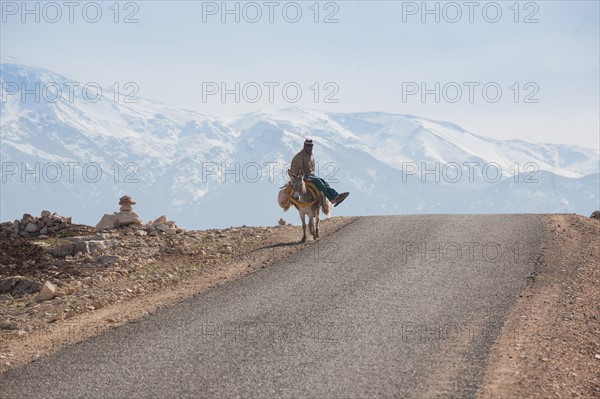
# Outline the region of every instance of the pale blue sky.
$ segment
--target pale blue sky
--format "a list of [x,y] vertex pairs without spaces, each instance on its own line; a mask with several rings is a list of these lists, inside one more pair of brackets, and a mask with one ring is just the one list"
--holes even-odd
[[[67,8],[63,6],[60,23],[34,22],[32,16],[23,24],[19,9],[16,15],[9,15],[10,3],[20,6],[21,2],[2,2],[1,56],[11,56],[26,64],[44,67],[82,82],[97,82],[109,86],[114,82],[137,82],[140,96],[184,108],[222,115],[230,115],[266,108],[302,107],[339,112],[380,111],[417,115],[454,122],[475,133],[500,138],[518,138],[539,142],[559,142],[598,148],[600,123],[599,114],[599,1],[557,1],[519,2],[519,23],[514,22],[514,1],[498,2],[503,15],[497,23],[486,22],[482,14],[484,0],[474,11],[474,23],[468,21],[468,8],[460,1],[462,17],[458,23],[435,22],[430,14],[424,24],[419,13],[403,18],[403,11],[423,2],[336,2],[338,24],[313,23],[313,1],[299,2],[303,14],[298,23],[288,23],[282,17],[283,0],[275,10],[273,23],[268,23],[268,8],[259,0],[263,16],[259,23],[234,22],[232,15],[224,24],[216,14],[203,23],[203,8],[211,2],[155,1],[137,1],[136,24],[113,23],[112,1],[99,2],[103,13],[98,23],[85,22],[82,15],[83,2],[75,10],[73,23],[68,22]],[[231,96],[223,104],[216,95],[202,102],[202,82],[248,83],[246,82],[297,82],[304,91],[300,101],[294,104],[284,101],[280,90],[275,91],[275,104],[268,103],[266,87],[260,102],[234,101]],[[481,94],[481,85],[475,92],[475,103],[469,103],[465,85],[461,100],[454,104],[443,100],[437,104],[430,95],[424,103],[415,95],[403,103],[402,82],[425,82],[432,87],[434,83],[462,82],[499,83],[504,95],[497,103],[486,103]],[[513,82],[534,82],[539,88],[538,103],[513,103]],[[310,87],[313,82],[336,82],[338,103],[315,103]],[[320,20],[336,8],[320,1]],[[121,1],[120,19],[135,9]],[[523,23],[523,19],[533,11],[539,23]],[[454,17],[454,10],[441,1],[439,8],[446,7],[448,19]],[[494,18],[494,9],[489,7],[487,17]],[[532,91],[521,88],[522,96]],[[321,95],[329,93],[321,86]],[[437,2],[428,2],[430,8]]]

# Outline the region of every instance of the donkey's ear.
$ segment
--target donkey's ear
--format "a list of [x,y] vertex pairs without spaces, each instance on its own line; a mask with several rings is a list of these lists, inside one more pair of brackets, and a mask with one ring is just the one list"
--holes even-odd
[[293,177],[290,169],[288,169],[287,172],[289,177],[292,178]]

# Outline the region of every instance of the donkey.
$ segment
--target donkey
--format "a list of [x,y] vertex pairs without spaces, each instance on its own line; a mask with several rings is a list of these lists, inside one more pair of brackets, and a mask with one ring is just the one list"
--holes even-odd
[[307,188],[307,181],[302,171],[297,175],[293,175],[288,169],[288,174],[290,178],[290,182],[287,190],[293,199],[292,202],[298,211],[302,222],[303,232],[302,243],[306,242],[307,237],[306,232],[306,225],[305,216],[308,216],[308,224],[309,230],[314,240],[319,239],[319,208],[321,208],[326,216],[330,216],[332,205],[322,192],[312,190]]

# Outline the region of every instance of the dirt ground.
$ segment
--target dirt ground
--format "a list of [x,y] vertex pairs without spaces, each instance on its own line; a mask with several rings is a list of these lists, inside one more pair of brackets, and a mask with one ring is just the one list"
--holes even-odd
[[[58,287],[55,298],[44,301],[37,301],[37,292],[0,301],[0,373],[105,331],[149,314],[161,307],[170,306],[210,288],[260,269],[307,246],[315,248],[314,254],[327,252],[318,252],[320,241],[312,241],[310,235],[307,244],[298,243],[303,234],[301,228],[288,225],[269,227],[242,227],[218,230],[190,231],[175,235],[149,236],[127,229],[98,234],[88,226],[74,225],[67,230],[43,240],[27,237],[14,240],[0,240],[0,279],[16,275],[42,283],[49,281]],[[335,217],[321,221],[320,236],[325,237],[352,222],[354,218]],[[74,255],[56,256],[57,249],[66,248],[70,250],[73,244],[87,249]]]
[[479,399],[497,398],[600,398],[600,221],[576,215],[546,215],[545,219],[547,226],[546,239],[541,263],[536,267],[535,277],[523,291],[505,324],[500,337],[492,350],[484,383],[479,393]]

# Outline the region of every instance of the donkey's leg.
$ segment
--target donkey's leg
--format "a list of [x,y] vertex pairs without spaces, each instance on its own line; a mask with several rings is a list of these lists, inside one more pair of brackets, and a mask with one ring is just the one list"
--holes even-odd
[[316,215],[315,228],[315,234],[314,238],[317,239],[319,238],[319,208],[316,208],[315,215]]
[[301,241],[302,243],[306,242],[307,237],[306,234],[306,229],[305,214],[302,212],[300,212],[301,222],[302,220],[303,236]]
[[313,237],[313,241],[315,238],[315,234],[316,236],[315,229],[315,212],[314,208],[311,208],[308,212],[308,227],[310,231],[310,233]]

